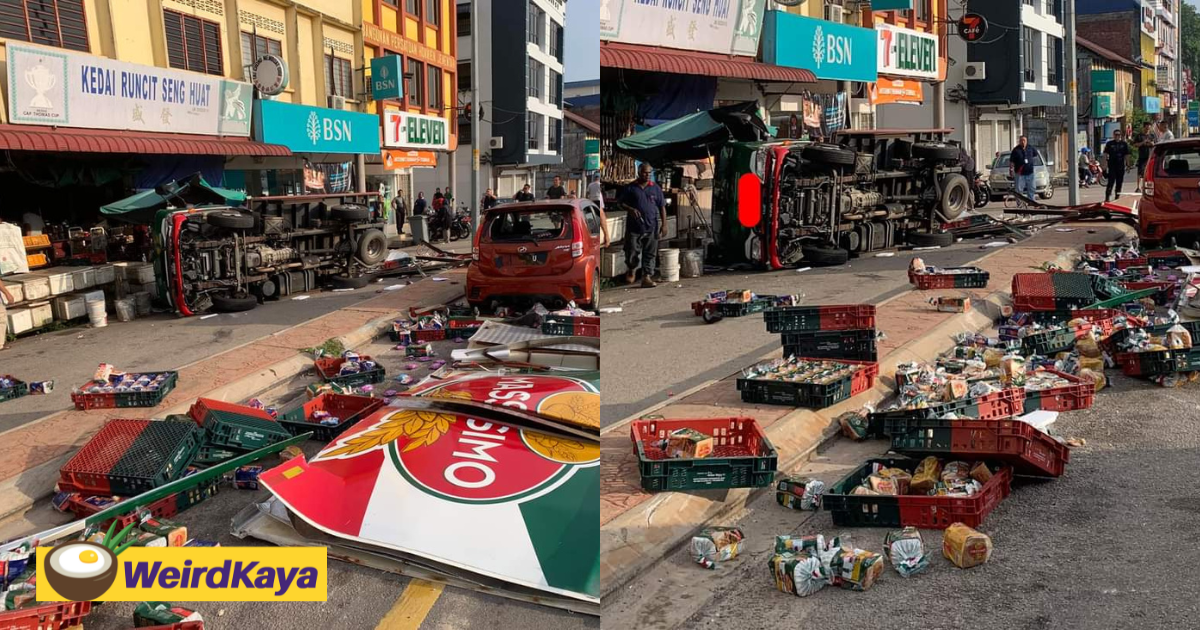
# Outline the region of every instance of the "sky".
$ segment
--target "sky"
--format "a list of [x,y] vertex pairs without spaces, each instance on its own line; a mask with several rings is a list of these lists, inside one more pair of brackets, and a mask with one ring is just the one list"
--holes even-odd
[[564,82],[582,81],[599,79],[599,2],[595,0],[567,0],[566,23],[564,37]]

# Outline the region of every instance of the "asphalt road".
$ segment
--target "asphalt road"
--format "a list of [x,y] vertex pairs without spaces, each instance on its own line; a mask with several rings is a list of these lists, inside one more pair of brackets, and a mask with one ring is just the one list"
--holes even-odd
[[[328,600],[322,603],[295,602],[273,603],[251,602],[174,602],[202,613],[208,630],[320,628],[373,628],[386,616],[409,583],[409,578],[329,559]],[[598,627],[600,619],[447,586],[429,611],[422,627],[463,629],[528,628],[534,630],[569,630]],[[269,498],[270,492],[239,490],[223,484],[221,493],[173,518],[188,528],[189,537],[219,542],[223,546],[254,546],[266,544],[252,539],[239,539],[230,534],[231,519],[247,505]],[[388,389],[407,389],[392,379],[405,372],[418,380],[430,373],[429,364],[407,359],[385,338],[359,350],[380,362],[385,368],[389,379],[375,387],[382,393]],[[0,523],[0,540],[14,539],[73,520],[69,515],[56,513],[45,499],[20,518]],[[85,625],[89,630],[122,630],[131,627],[135,603],[105,603],[86,618]],[[305,387],[317,378],[306,373],[259,396],[266,403],[287,411],[303,403]],[[448,341],[434,343],[437,354],[448,359],[451,349],[464,346]],[[303,449],[310,456],[318,452],[323,445],[310,440]],[[487,524],[481,524],[479,536],[489,536]],[[416,363],[418,368],[410,371],[402,369],[408,363]],[[279,461],[273,458],[262,465],[275,466]],[[397,519],[423,517],[397,514]]]
[[[807,304],[876,303],[908,289],[907,269],[910,258],[918,253],[894,250],[895,256],[881,258],[869,253],[844,266],[797,271],[719,273],[673,283],[664,283],[653,289],[617,287],[601,293],[601,307],[621,307],[623,312],[602,316],[602,357],[605,367],[602,424],[606,426],[637,413],[670,397],[710,380],[724,378],[749,365],[779,346],[777,337],[765,333],[760,316],[729,318],[709,326],[691,312],[690,304],[712,291],[739,289],[765,294],[804,294]],[[994,237],[959,242],[945,249],[918,252],[927,263],[942,266],[960,266],[996,250],[980,248],[982,244],[1005,239]],[[1006,247],[1043,246],[1056,233],[1045,229],[1027,241]],[[1081,191],[1083,202],[1103,200],[1103,190],[1094,188]],[[987,214],[1000,215],[1003,209],[998,203],[986,208]],[[1051,202],[1065,204],[1065,191],[1059,191]]]
[[[933,630],[970,628],[974,630],[1180,628],[1200,628],[1200,585],[1189,572],[1200,560],[1195,540],[1200,494],[1188,476],[1200,458],[1200,383],[1165,389],[1108,371],[1114,386],[1099,393],[1093,409],[1062,414],[1051,430],[1060,436],[1084,438],[1087,445],[1073,449],[1064,477],[1047,481],[1017,478],[1011,493],[979,527],[993,538],[994,550],[990,563],[964,571],[941,556],[941,530],[921,530],[931,567],[924,573],[905,580],[889,566],[871,591],[853,592],[830,586],[806,599],[777,591],[766,566],[775,535],[821,533],[827,536],[848,533],[859,547],[880,553],[886,529],[844,529],[833,526],[829,512],[801,513],[779,507],[770,493],[763,493],[729,523],[745,528],[747,553],[708,572],[693,563],[681,549],[604,602],[603,622],[609,627],[728,629],[791,629],[806,626],[835,629]],[[874,440],[859,445],[840,439],[805,470],[834,482],[863,460],[885,451],[888,443]]]

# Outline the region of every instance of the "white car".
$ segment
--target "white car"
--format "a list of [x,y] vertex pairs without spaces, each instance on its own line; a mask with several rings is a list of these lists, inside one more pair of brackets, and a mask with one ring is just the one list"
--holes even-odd
[[[998,153],[992,164],[988,181],[992,190],[993,197],[1001,197],[1015,191],[1013,179],[1010,175],[1009,157],[1011,152]],[[1034,187],[1037,194],[1041,199],[1049,199],[1053,196],[1054,190],[1052,185],[1050,172],[1039,151],[1038,155],[1034,159]]]

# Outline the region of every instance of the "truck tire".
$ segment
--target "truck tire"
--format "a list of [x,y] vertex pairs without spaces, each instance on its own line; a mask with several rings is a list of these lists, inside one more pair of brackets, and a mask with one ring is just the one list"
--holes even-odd
[[355,277],[335,275],[336,276],[329,276],[329,283],[332,289],[357,289],[365,287],[371,282],[372,277],[367,275]]
[[856,152],[837,145],[824,143],[817,143],[805,147],[802,152],[802,157],[811,162],[833,166],[854,166],[856,162]]
[[936,160],[941,161],[954,161],[958,160],[959,154],[959,148],[939,142],[923,142],[921,143],[915,143],[912,147],[912,154],[914,158],[919,158]]
[[337,221],[361,221],[369,218],[369,212],[367,208],[361,206],[348,204],[330,207],[330,218]]
[[952,174],[945,177],[941,183],[942,191],[938,206],[939,213],[946,221],[951,221],[957,218],[969,208],[974,205],[973,194],[966,178],[960,174]]
[[829,247],[803,246],[802,250],[804,261],[816,266],[837,266],[845,264],[849,261],[849,252],[845,249]]
[[909,231],[906,238],[908,243],[914,247],[946,247],[954,244],[955,240],[954,234],[949,232],[940,232],[928,233]]
[[256,307],[258,303],[257,299],[254,295],[240,294],[227,295],[217,294],[211,294],[210,297],[212,301],[214,310],[228,313],[249,311]]
[[387,255],[388,251],[388,243],[387,238],[383,232],[377,229],[369,229],[362,233],[358,240],[357,249],[357,257],[365,264],[369,266],[373,266],[383,262]]
[[217,227],[231,229],[249,229],[254,227],[254,216],[233,210],[225,210],[210,213],[205,216],[205,221],[210,225]]

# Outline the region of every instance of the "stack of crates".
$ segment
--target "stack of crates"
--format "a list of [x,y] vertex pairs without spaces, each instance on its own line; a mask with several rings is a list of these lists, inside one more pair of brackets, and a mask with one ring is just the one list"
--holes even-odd
[[198,462],[206,464],[211,464],[291,438],[291,433],[263,409],[204,398],[199,398],[189,411],[190,417],[204,429],[204,440],[198,454]]
[[785,356],[830,359],[844,359],[873,362],[877,360],[875,317],[875,307],[871,305],[832,305],[828,306],[801,306],[770,309],[763,314],[768,332],[780,334]]
[[63,492],[76,492],[88,496],[135,496],[175,480],[182,476],[197,454],[202,440],[202,432],[194,425],[185,423],[136,419],[114,419],[106,423],[60,470],[59,490]]

